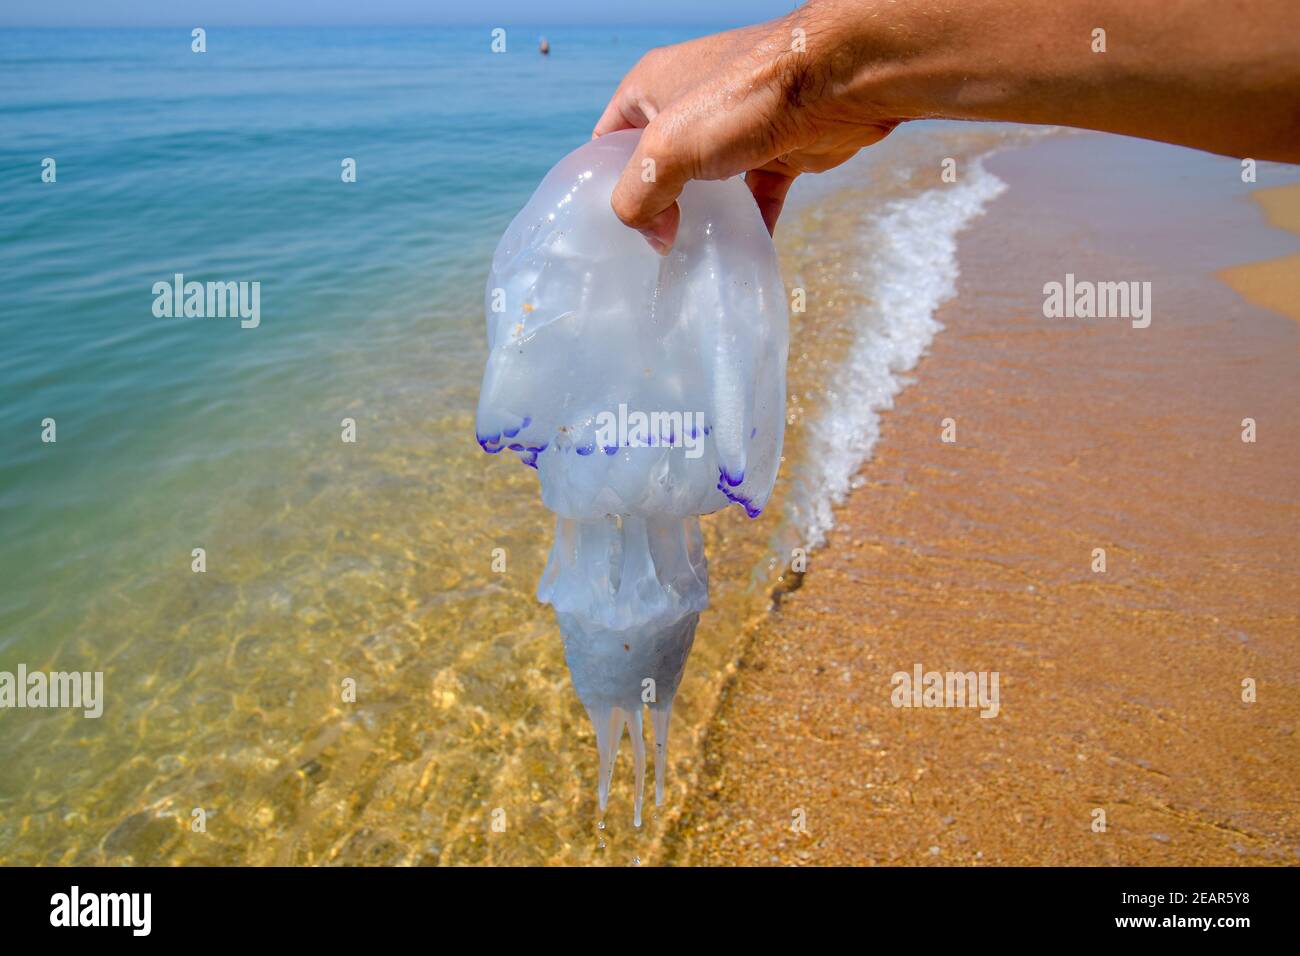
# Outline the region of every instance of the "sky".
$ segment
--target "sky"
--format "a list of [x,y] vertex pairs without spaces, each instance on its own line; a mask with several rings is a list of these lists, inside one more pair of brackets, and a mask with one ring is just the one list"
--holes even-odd
[[6,0],[0,7],[0,26],[102,26],[133,27],[156,26],[463,24],[468,25],[523,24],[552,25],[737,25],[762,21],[788,12],[797,5],[793,0],[596,0]]

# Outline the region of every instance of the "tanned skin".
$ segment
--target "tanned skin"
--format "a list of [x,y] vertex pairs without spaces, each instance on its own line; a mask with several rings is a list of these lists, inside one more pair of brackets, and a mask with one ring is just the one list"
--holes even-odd
[[[770,231],[796,175],[834,168],[910,119],[937,118],[1063,125],[1159,140],[1232,156],[1300,163],[1300,0],[811,0],[795,12],[774,21],[649,51],[624,78],[593,131],[596,136],[630,127],[646,130],[612,197],[619,219],[642,232],[655,250],[666,254],[675,239],[679,218],[676,199],[691,179],[719,180],[743,173]],[[642,160],[654,159],[654,180],[644,181]],[[1095,52],[1097,28],[1105,30],[1105,52]]]

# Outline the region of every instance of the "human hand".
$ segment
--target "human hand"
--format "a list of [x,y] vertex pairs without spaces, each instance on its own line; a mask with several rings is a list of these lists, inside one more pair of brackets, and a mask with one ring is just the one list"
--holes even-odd
[[624,78],[594,129],[595,136],[627,128],[644,128],[641,140],[613,193],[612,207],[622,221],[642,232],[655,250],[666,255],[675,240],[679,219],[677,199],[685,183],[693,179],[719,180],[743,173],[770,233],[774,228],[793,179],[802,172],[821,172],[843,163],[863,147],[881,140],[900,120],[874,115],[849,102],[849,72],[857,58],[851,54],[852,32],[832,3],[810,6],[778,20],[649,51]]

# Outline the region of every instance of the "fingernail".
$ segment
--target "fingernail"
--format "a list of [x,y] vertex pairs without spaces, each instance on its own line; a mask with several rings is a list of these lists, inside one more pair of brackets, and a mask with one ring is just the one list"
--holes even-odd
[[652,219],[648,225],[640,230],[642,234],[660,256],[668,255],[675,237],[676,225],[676,207],[674,206],[661,212]]
[[670,248],[667,243],[660,239],[648,230],[639,230],[643,236],[654,251],[661,256],[666,256],[670,250]]

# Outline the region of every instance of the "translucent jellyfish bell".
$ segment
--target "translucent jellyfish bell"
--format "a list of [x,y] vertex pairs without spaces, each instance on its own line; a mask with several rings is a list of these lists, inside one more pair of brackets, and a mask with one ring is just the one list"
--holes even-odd
[[600,750],[599,802],[603,811],[622,728],[630,727],[636,771],[635,816],[640,825],[644,767],[642,707],[650,707],[655,731],[656,801],[662,803],[669,717],[701,611],[707,604],[707,570],[697,517],[735,503],[756,518],[769,498],[781,458],[789,321],[775,251],[750,193],[739,180],[690,183],[681,194],[679,235],[671,255],[662,258],[612,214],[610,194],[640,135],[624,130],[587,143],[556,164],[509,227],[495,251],[485,299],[489,350],[476,421],[478,442],[489,454],[509,450],[539,473],[543,504],[557,516],[555,539],[537,595],[556,609],[574,685],[595,726]]

